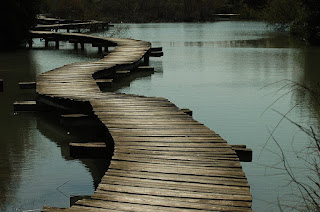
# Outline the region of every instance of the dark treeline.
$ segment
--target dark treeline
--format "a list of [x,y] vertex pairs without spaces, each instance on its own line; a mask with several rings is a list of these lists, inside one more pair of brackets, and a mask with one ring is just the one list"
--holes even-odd
[[244,18],[254,18],[260,9],[264,7],[266,0],[67,0],[42,0],[42,11],[62,18],[89,19],[104,19],[113,22],[148,22],[171,21],[209,21],[214,20],[214,14],[219,13],[241,13]]
[[4,0],[0,9],[0,15],[4,21],[1,36],[2,48],[9,46],[18,46],[26,40],[28,29],[35,24],[35,17],[37,13],[45,13],[56,17],[72,19],[94,19],[115,22],[161,22],[165,21],[169,22],[178,21],[212,21],[216,19],[214,14],[225,13],[237,13],[241,14],[240,18],[245,19],[256,19],[265,20],[281,29],[289,29],[291,33],[312,44],[319,44],[320,26],[320,0],[27,0]]
[[320,0],[270,0],[263,12],[263,16],[265,20],[281,29],[289,29],[290,33],[310,43],[310,44],[319,45],[320,43]]
[[36,15],[39,11],[39,0],[5,0],[1,4],[0,11],[0,15],[2,22],[0,37],[1,42],[0,49],[12,49],[21,46],[26,40],[28,35],[28,31],[32,26],[36,24]]
[[51,14],[57,17],[73,19],[97,19],[115,22],[160,22],[167,21],[171,22],[176,21],[211,21],[215,20],[214,14],[225,13],[239,13],[241,19],[255,19],[264,20],[276,26],[280,29],[289,29],[290,33],[312,44],[319,44],[319,28],[320,0],[67,0],[41,0],[42,4],[41,9],[43,13]]

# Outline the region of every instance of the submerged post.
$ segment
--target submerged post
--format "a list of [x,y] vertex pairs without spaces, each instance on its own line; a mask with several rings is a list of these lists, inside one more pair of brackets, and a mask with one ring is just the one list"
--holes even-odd
[[55,48],[58,49],[59,49],[59,40],[58,39],[54,42],[56,42]]
[[144,56],[144,63],[145,65],[149,65],[150,58],[149,60],[150,57],[150,54],[148,53],[147,52]]
[[45,47],[47,48],[49,45],[49,40],[47,39],[45,39]]
[[32,39],[29,39],[28,42],[29,48],[32,48],[33,44],[33,43]]
[[3,81],[4,80],[0,79],[0,92],[3,92]]

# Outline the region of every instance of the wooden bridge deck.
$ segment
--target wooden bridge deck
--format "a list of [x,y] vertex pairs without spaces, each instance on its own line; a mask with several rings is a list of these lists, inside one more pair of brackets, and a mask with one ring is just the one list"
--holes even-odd
[[113,44],[117,46],[112,52],[102,59],[95,62],[70,64],[47,72],[40,75],[37,80],[37,93],[42,96],[57,99],[68,99],[85,102],[90,102],[94,113],[108,129],[114,141],[115,147],[110,166],[94,194],[89,198],[77,201],[70,209],[46,208],[42,211],[189,211],[197,210],[214,211],[251,211],[252,197],[250,193],[250,189],[238,158],[227,142],[214,132],[185,113],[167,99],[161,98],[101,92],[94,78],[112,71],[121,66],[134,67],[148,55],[151,43],[129,39],[101,38],[87,35],[67,33],[33,32],[33,37],[57,36],[69,39],[99,40],[99,43]]
[[108,23],[103,21],[89,20],[70,20],[64,19],[48,18],[44,16],[41,15],[37,17],[38,25],[36,25],[33,29],[36,31],[45,31],[50,30],[67,29],[67,30],[74,29],[82,29],[101,28],[103,29],[104,27],[108,28],[109,26],[113,26]]

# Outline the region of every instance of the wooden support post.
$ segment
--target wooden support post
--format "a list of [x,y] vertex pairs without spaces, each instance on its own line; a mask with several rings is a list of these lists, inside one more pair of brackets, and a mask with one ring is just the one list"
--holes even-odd
[[145,71],[152,72],[153,74],[154,70],[154,67],[150,66],[140,66],[136,69],[139,71]]
[[80,195],[78,196],[70,196],[70,206],[74,205],[78,200],[80,200],[90,198],[90,196],[86,195]]
[[104,48],[104,52],[108,52],[108,47],[106,45]]
[[15,112],[22,111],[26,111],[24,112],[31,111],[36,111],[38,110],[37,103],[36,101],[18,101],[14,102],[14,110]]
[[36,87],[36,82],[20,82],[19,84],[19,88],[22,89],[35,89]]
[[4,80],[0,79],[0,92],[3,92],[4,84],[3,85],[3,81]]
[[51,108],[47,105],[43,103],[31,100],[29,101],[18,101],[14,102],[13,107],[14,105],[14,111],[17,112],[26,112],[43,111],[49,111],[53,108]]
[[246,145],[230,145],[231,147],[236,153],[238,157],[241,162],[251,162],[252,160],[252,149],[248,148],[246,148]]
[[163,54],[162,47],[152,47],[154,48],[150,48],[150,57],[159,57],[163,56]]
[[78,49],[78,43],[76,41],[74,44],[74,49],[78,50],[76,49]]
[[55,45],[56,49],[59,49],[59,40],[58,39],[55,41],[56,43]]
[[150,59],[149,60],[150,56],[148,52],[147,54],[144,55],[144,63],[145,65],[149,65]]
[[114,77],[117,78],[121,78],[126,76],[130,74],[130,71],[128,70],[118,70],[120,71],[116,71]]
[[84,50],[84,43],[82,42],[80,43],[81,47],[81,50]]
[[64,114],[66,115],[61,115],[60,124],[64,125],[65,126],[80,126],[84,124],[84,123],[89,124],[93,124],[92,121],[90,121],[92,118],[85,114]]
[[164,55],[162,51],[153,51],[150,53],[150,57],[162,57]]
[[150,50],[151,52],[162,51],[162,47],[154,47],[150,48]]
[[182,112],[186,113],[186,114],[191,116],[192,118],[193,114],[193,111],[189,109],[181,109]]
[[98,49],[98,53],[102,53],[102,46],[99,46]]
[[34,40],[30,39],[28,41],[29,48],[32,48],[33,46],[33,41]]
[[113,79],[97,79],[96,82],[100,88],[106,88],[104,87],[109,88],[110,88],[112,87]]
[[67,28],[67,33],[71,32],[70,31],[70,28]]
[[47,48],[49,45],[49,39],[45,38],[45,47]]
[[71,157],[79,159],[77,158],[107,158],[108,156],[108,151],[105,143],[103,142],[93,142],[91,143],[70,143],[69,146],[69,152]]

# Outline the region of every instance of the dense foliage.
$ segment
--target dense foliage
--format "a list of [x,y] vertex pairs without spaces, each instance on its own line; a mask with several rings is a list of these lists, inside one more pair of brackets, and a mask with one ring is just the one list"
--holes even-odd
[[117,22],[146,22],[169,21],[209,21],[214,19],[214,14],[219,13],[239,13],[246,14],[243,16],[252,18],[255,10],[259,10],[266,0],[147,0],[70,0],[42,0],[42,9],[44,13],[49,13],[59,17],[68,18],[82,18],[86,19],[101,18],[105,18],[110,21]]
[[270,23],[275,25],[281,29],[289,29],[292,34],[312,44],[320,44],[320,0],[270,0],[266,7],[264,11],[264,16],[266,20]]
[[4,49],[17,47],[24,43],[26,39],[28,34],[28,29],[36,23],[36,15],[38,12],[39,0],[5,0],[1,3],[0,12],[0,16],[3,21],[2,25],[1,40],[1,49]]

